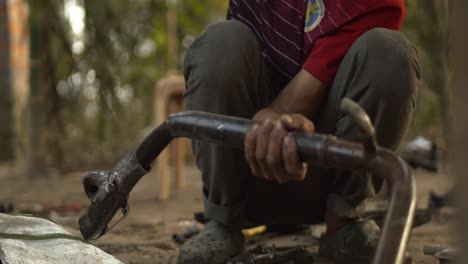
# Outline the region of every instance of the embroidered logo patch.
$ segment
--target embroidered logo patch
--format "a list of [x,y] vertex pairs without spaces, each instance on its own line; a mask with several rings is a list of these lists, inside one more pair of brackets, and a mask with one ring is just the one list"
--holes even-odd
[[308,32],[312,30],[318,26],[323,18],[325,13],[325,8],[322,0],[307,0],[307,7],[305,23],[304,32]]

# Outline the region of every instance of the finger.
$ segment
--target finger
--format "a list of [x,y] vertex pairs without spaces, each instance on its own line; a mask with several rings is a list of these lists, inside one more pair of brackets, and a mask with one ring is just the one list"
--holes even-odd
[[312,121],[309,120],[309,119],[302,115],[298,114],[285,114],[280,117],[280,119],[283,124],[287,129],[299,131],[309,133],[311,133],[315,131],[315,127]]
[[300,181],[304,179],[307,167],[305,163],[301,162],[297,154],[297,146],[294,140],[290,136],[286,136],[283,143],[283,154],[285,166],[286,171],[291,178],[291,180],[295,180]]
[[256,124],[252,126],[252,127],[246,135],[244,145],[245,157],[248,162],[253,175],[256,176],[260,176],[260,170],[256,160],[255,154],[257,135],[257,131],[259,126]]
[[273,122],[271,119],[267,118],[258,129],[257,136],[256,152],[255,154],[257,163],[260,169],[262,176],[269,180],[272,178],[272,173],[268,166],[266,161],[266,157],[268,146],[268,142],[269,136],[273,128]]
[[267,155],[266,160],[269,167],[273,174],[273,178],[280,184],[285,183],[287,179],[287,174],[284,165],[282,151],[282,145],[284,137],[288,134],[281,122],[277,122],[274,127],[270,135],[268,145]]

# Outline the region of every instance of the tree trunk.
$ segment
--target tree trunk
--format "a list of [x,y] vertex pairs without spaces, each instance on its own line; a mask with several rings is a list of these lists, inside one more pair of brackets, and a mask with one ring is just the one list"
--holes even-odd
[[468,2],[465,0],[456,0],[451,3],[452,12],[450,24],[452,45],[451,62],[454,75],[453,82],[453,103],[452,108],[453,112],[452,125],[452,142],[450,150],[452,154],[455,173],[459,182],[458,186],[460,195],[459,200],[461,211],[461,217],[459,217],[458,234],[461,258],[459,263],[468,263],[468,245],[467,241],[468,235],[468,229],[464,227],[468,221],[468,192],[465,191],[468,189],[468,125],[466,115],[468,108],[466,101],[468,97],[468,77],[466,73],[468,66],[468,53],[466,49],[468,42],[468,38],[465,27],[467,22],[466,15],[468,12]]
[[63,154],[60,141],[63,137],[63,124],[61,118],[61,110],[60,99],[56,87],[58,80],[54,54],[55,46],[53,32],[54,23],[62,23],[54,19],[58,17],[53,1],[45,0],[30,0],[31,15],[30,17],[31,39],[31,93],[29,133],[28,162],[28,173],[32,177],[56,170],[60,170],[63,163]]
[[30,12],[29,22],[30,30],[30,58],[31,62],[30,69],[30,97],[28,109],[29,113],[29,127],[27,135],[28,139],[27,155],[26,160],[26,172],[29,177],[34,177],[41,174],[43,171],[43,164],[40,157],[42,152],[41,149],[40,139],[42,136],[40,124],[41,124],[40,103],[41,83],[40,72],[41,72],[39,63],[42,45],[41,44],[40,38],[42,31],[40,24],[41,16],[39,0],[29,0]]
[[55,21],[52,19],[59,16],[54,15],[50,15],[55,13],[55,10],[51,1],[44,1],[42,8],[42,14],[47,14],[41,18],[43,19],[41,25],[44,30],[41,37],[42,49],[41,65],[42,75],[42,81],[44,85],[43,101],[44,111],[44,137],[46,156],[46,165],[50,169],[55,169],[59,170],[62,168],[63,160],[62,150],[60,141],[63,137],[63,123],[61,117],[61,110],[60,97],[56,88],[58,82],[56,66],[54,61],[52,37],[52,31],[53,23],[59,23],[59,21]]
[[17,174],[24,174],[27,153],[28,139],[27,135],[28,127],[28,105],[30,100],[29,95],[29,74],[30,68],[29,48],[30,50],[29,41],[30,41],[28,20],[29,14],[29,9],[26,0],[9,0],[9,12],[11,54],[11,86],[13,98],[14,120],[14,131],[15,139],[13,144],[15,156],[15,163],[14,167]]
[[13,133],[14,129],[13,116],[14,111],[13,110],[11,78],[10,48],[10,33],[8,19],[9,14],[8,9],[8,0],[0,0],[0,123],[0,162],[8,161],[14,158],[13,143]]

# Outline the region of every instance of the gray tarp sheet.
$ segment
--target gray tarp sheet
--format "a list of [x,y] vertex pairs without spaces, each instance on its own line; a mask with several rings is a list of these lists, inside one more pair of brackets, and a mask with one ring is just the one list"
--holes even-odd
[[96,247],[82,240],[78,237],[73,235],[62,227],[46,219],[28,216],[23,216],[0,214],[0,261],[4,264],[61,264],[65,263],[74,264],[89,264],[93,263],[114,264],[123,264],[119,260]]

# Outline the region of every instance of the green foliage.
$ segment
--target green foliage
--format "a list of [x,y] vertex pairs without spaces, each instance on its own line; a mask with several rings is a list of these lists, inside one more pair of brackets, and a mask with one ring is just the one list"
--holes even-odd
[[447,82],[449,72],[448,67],[448,0],[412,0],[407,3],[408,11],[407,16],[403,26],[403,30],[412,43],[418,48],[423,76],[420,87],[417,105],[417,109],[411,131],[411,135],[426,134],[432,137],[437,136],[446,136],[449,122],[448,107],[450,100],[450,90]]
[[[81,36],[74,35],[64,14],[64,2],[60,0],[31,1],[31,17],[46,18],[48,13],[43,9],[44,3],[57,12],[53,13],[55,33],[53,43],[48,43],[54,59],[52,72],[56,78],[56,86],[61,107],[56,114],[64,120],[61,127],[50,128],[49,131],[62,130],[60,149],[75,149],[65,157],[65,167],[80,165],[84,162],[109,160],[113,161],[137,141],[144,127],[153,127],[153,94],[156,81],[168,73],[168,38],[166,14],[168,7],[165,0],[114,0],[110,1],[78,0],[85,12],[85,29]],[[180,72],[183,62],[183,54],[186,48],[208,23],[224,17],[227,1],[219,0],[196,1],[192,0],[180,0],[169,7],[177,16],[178,25],[176,35],[178,49],[177,67]],[[32,37],[39,40],[44,32],[50,33],[51,28],[41,28],[41,23],[36,23],[39,33]],[[44,92],[39,92],[45,99],[42,108],[46,107],[49,99]],[[33,49],[38,56],[42,48],[34,44]],[[46,74],[43,68],[35,71],[42,76]],[[45,83],[45,79],[36,79],[38,84]],[[82,49],[75,49],[78,41]]]

